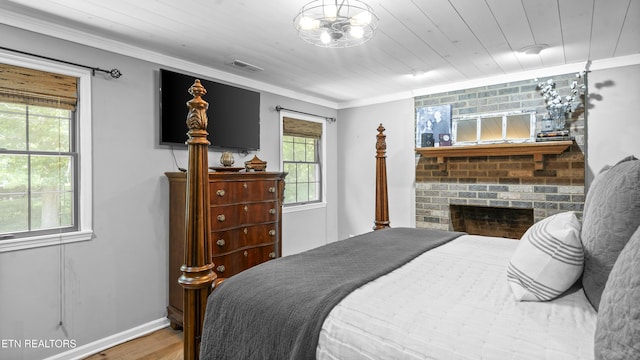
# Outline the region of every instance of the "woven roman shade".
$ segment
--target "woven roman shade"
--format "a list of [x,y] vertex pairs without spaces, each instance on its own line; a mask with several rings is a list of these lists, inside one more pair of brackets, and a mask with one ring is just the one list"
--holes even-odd
[[322,134],[322,125],[321,123],[295,119],[287,117],[283,117],[283,131],[284,135],[309,137],[319,139]]
[[69,110],[74,110],[77,103],[77,78],[48,72],[5,64],[0,64],[0,102],[9,102],[30,105],[51,107]]

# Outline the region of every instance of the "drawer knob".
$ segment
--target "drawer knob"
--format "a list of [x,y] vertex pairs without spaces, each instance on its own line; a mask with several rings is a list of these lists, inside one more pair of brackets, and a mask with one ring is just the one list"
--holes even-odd
[[248,189],[248,184],[245,182],[243,185],[244,189]]
[[220,239],[216,241],[216,244],[221,247],[225,245],[225,241],[224,239]]
[[244,228],[243,231],[245,235],[248,234],[248,229],[246,228]]
[[223,265],[221,265],[217,267],[216,270],[220,273],[224,273],[225,269],[225,266]]
[[270,210],[269,208],[269,214],[273,214],[272,215],[276,213],[276,209],[275,208],[271,208]]
[[274,187],[269,187],[268,190],[269,193],[274,193],[276,192],[276,188]]
[[221,214],[217,216],[217,220],[220,222],[224,222],[226,218],[225,219],[225,215]]
[[272,230],[269,230],[268,234],[271,236],[275,236],[276,232],[274,229],[270,229]]
[[221,189],[220,189],[216,191],[217,196],[222,197],[226,194],[225,190]]
[[243,209],[244,209],[245,213],[246,212],[248,211],[248,207],[246,204]]
[[243,254],[246,258],[248,256],[248,252],[246,251],[245,250]]
[[274,252],[270,252],[269,254],[269,258],[273,259],[276,258],[276,253]]

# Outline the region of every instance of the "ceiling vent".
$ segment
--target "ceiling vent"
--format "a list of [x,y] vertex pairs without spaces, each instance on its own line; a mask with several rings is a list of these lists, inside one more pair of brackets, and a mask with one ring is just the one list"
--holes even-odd
[[235,59],[237,60],[233,60],[230,65],[241,69],[250,72],[256,72],[265,70],[263,68]]

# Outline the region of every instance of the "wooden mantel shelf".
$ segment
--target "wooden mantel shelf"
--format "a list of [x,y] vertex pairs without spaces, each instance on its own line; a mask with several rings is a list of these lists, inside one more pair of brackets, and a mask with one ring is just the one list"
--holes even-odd
[[446,168],[447,158],[458,157],[473,157],[496,156],[525,155],[533,155],[536,170],[540,170],[544,168],[544,155],[553,154],[560,154],[573,144],[573,141],[549,141],[547,142],[515,143],[506,143],[460,146],[432,147],[416,148],[417,153],[425,157],[436,158],[442,169]]

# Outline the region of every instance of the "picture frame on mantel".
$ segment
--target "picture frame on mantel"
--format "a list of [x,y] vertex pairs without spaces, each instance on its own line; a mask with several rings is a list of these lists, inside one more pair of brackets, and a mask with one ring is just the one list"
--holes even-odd
[[439,146],[440,134],[451,134],[452,106],[450,103],[445,105],[427,106],[416,107],[416,148]]

